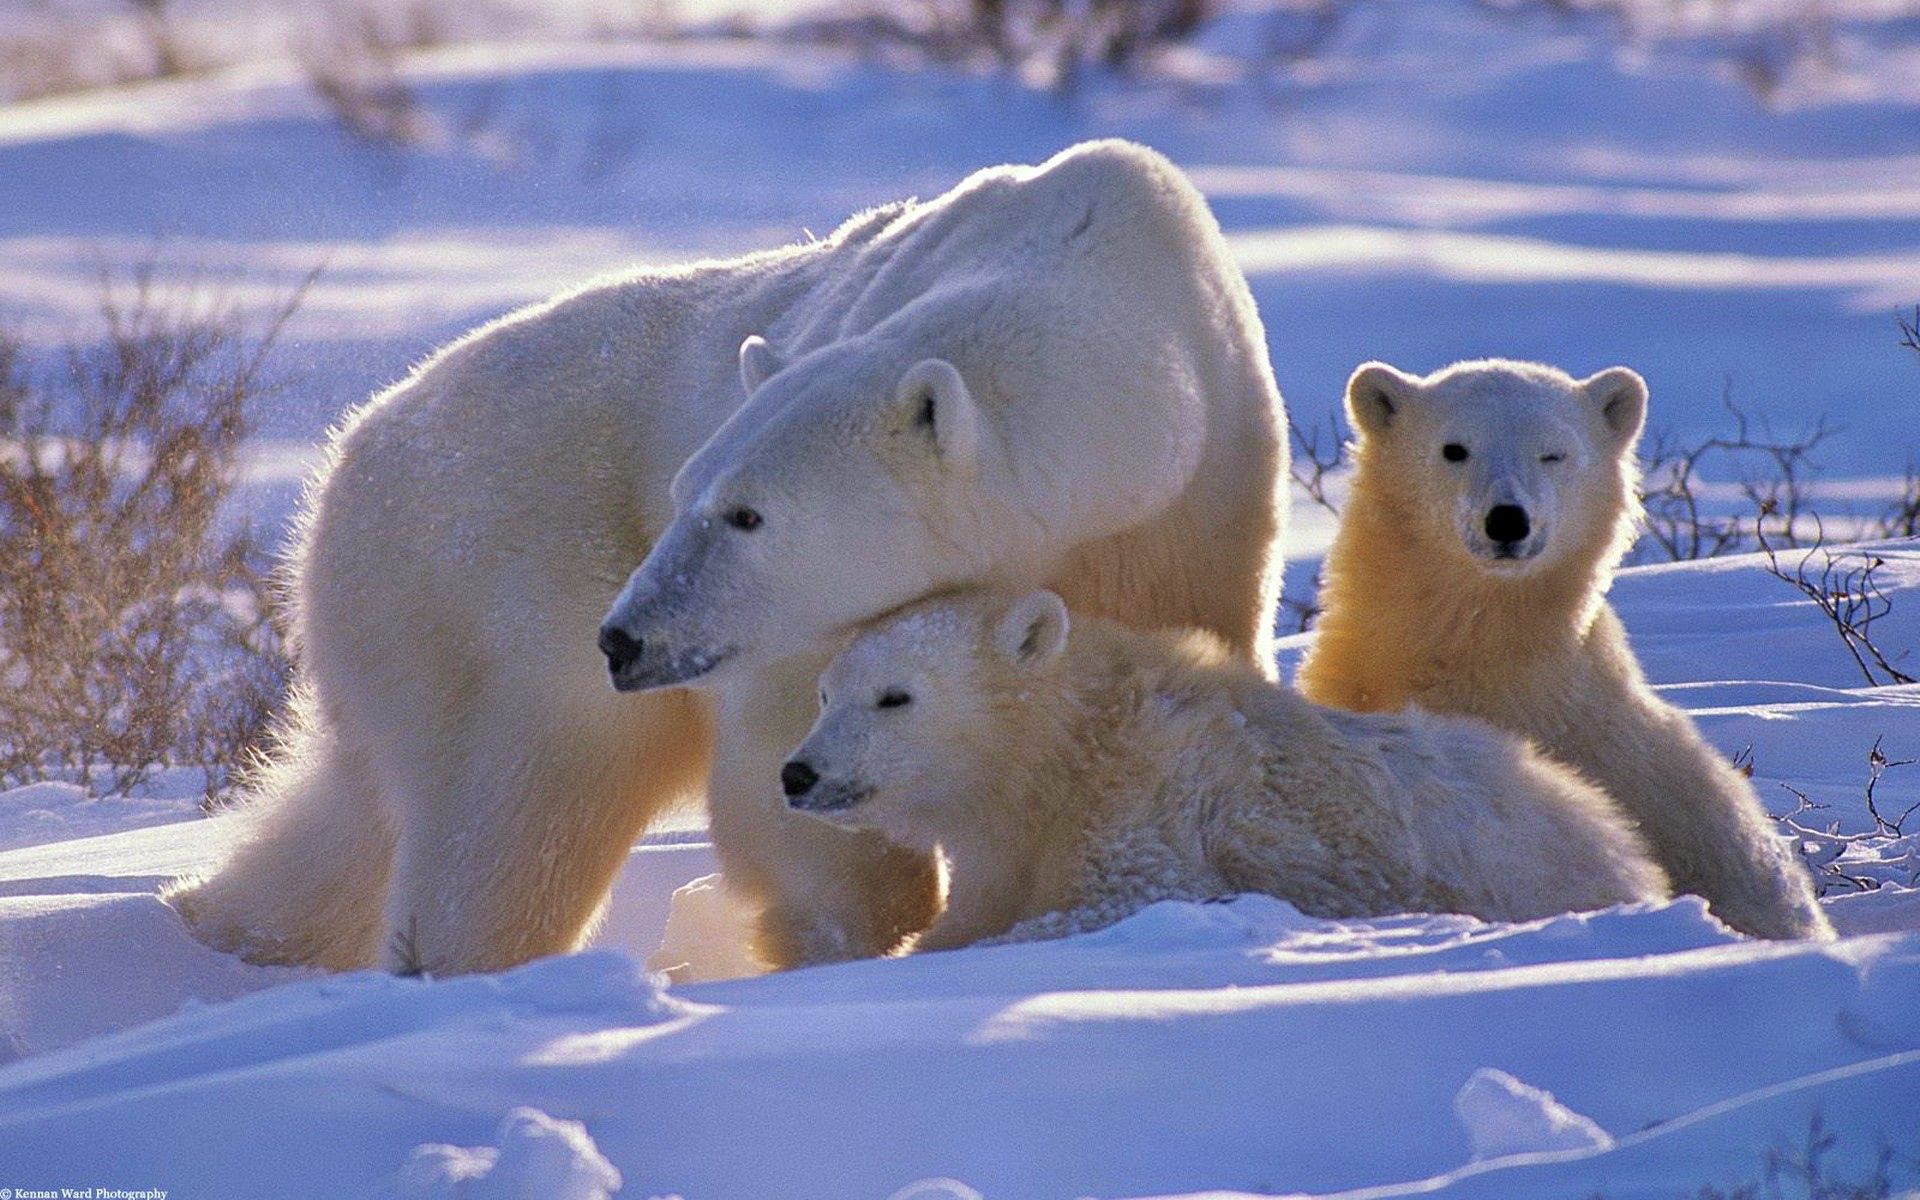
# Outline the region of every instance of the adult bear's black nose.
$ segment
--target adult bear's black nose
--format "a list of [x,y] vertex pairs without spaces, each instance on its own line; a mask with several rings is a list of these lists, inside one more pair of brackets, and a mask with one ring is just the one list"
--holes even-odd
[[1516,505],[1501,504],[1493,507],[1486,516],[1484,527],[1487,537],[1496,543],[1511,544],[1525,539],[1530,532],[1530,522],[1526,510]]
[[798,797],[810,791],[819,780],[818,773],[807,763],[798,760],[785,763],[781,771],[781,781],[784,794],[790,798]]
[[621,674],[641,657],[644,647],[643,640],[635,638],[616,626],[608,624],[599,628],[598,647],[607,660],[610,673],[616,676]]

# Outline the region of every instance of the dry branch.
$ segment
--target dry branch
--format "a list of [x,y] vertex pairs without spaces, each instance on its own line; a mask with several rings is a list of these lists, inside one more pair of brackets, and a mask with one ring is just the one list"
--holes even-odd
[[57,778],[124,795],[165,765],[198,767],[210,795],[259,741],[287,683],[287,659],[272,619],[269,559],[251,526],[228,510],[255,400],[267,389],[266,356],[304,292],[303,285],[260,329],[188,300],[162,300],[151,264],[134,269],[129,286],[102,279],[99,340],[70,344],[56,366],[35,362],[20,337],[0,331],[0,787]]

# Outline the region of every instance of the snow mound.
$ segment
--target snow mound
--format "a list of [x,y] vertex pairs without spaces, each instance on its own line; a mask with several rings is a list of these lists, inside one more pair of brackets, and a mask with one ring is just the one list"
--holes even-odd
[[[499,1115],[525,1105],[588,1122],[597,1151],[653,1196],[892,1197],[908,1184],[958,1180],[988,1196],[1150,1196],[1206,1189],[1321,1194],[1458,1175],[1455,1195],[1544,1200],[1603,1191],[1613,1200],[1667,1200],[1706,1179],[1741,1179],[1771,1142],[1803,1137],[1816,1111],[1849,1148],[1920,1152],[1908,1117],[1920,1094],[1920,933],[1869,935],[1831,944],[1750,942],[1710,926],[1694,901],[1507,927],[1436,916],[1313,922],[1276,901],[1163,907],[1105,934],[1059,942],[867,961],[668,990],[629,957],[604,951],[542,960],[503,975],[417,981],[362,974],[302,980],[0,1067],[0,1144],[17,1179],[72,1177],[109,1145],[124,1175],[168,1179],[179,1194],[311,1197],[379,1194],[402,1165],[425,1195],[498,1196],[519,1150],[498,1129]],[[1663,1130],[1680,1136],[1480,1159],[1543,1144],[1546,1104],[1490,1090],[1457,1115],[1462,1082],[1489,1064],[1563,1097],[1607,1131]],[[1619,1162],[1644,1164],[1648,1189],[1621,1191]]]
[[1496,1068],[1480,1068],[1471,1076],[1454,1099],[1454,1112],[1470,1139],[1474,1161],[1551,1151],[1607,1149],[1614,1139],[1591,1119],[1564,1107],[1551,1093],[1531,1086]]
[[925,1179],[908,1185],[890,1196],[887,1200],[985,1200],[982,1193],[957,1180],[949,1179]]
[[535,1108],[522,1106],[508,1112],[497,1132],[498,1146],[467,1148],[435,1143],[417,1146],[397,1175],[390,1196],[397,1200],[606,1200],[621,1188],[622,1176],[600,1152],[582,1123],[556,1119]]
[[83,787],[70,782],[42,781],[0,791],[0,851],[71,840],[76,838],[186,820],[201,816],[200,801],[204,791],[202,775],[194,770],[172,769],[160,771],[128,795],[94,796]]

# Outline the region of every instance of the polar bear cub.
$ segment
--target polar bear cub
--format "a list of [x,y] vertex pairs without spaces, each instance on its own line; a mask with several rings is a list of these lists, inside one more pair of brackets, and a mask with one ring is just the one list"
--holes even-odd
[[1647,386],[1634,371],[1617,367],[1578,381],[1551,366],[1496,360],[1461,363],[1420,379],[1379,363],[1363,365],[1348,383],[1347,406],[1357,438],[1352,489],[1326,563],[1317,641],[1299,670],[1298,686],[1312,700],[1356,711],[1395,710],[1407,705],[1480,718],[1521,735],[1605,789],[1637,823],[1678,889],[1702,896],[1722,922],[1751,935],[1775,938],[1832,936],[1807,877],[1773,829],[1752,786],[1705,742],[1689,718],[1654,695],[1605,596],[1637,519],[1635,446],[1646,412]]
[[1433,910],[1508,921],[1667,896],[1666,878],[1607,797],[1514,738],[1476,721],[1422,714],[1358,715],[1325,709],[1274,683],[1205,633],[1137,633],[1102,619],[1070,619],[1055,593],[978,590],[937,597],[907,608],[863,632],[823,673],[820,718],[781,772],[791,808],[946,856],[949,882],[945,911],[916,948],[950,948],[1011,934],[1015,938],[1101,927],[1159,899],[1200,899],[1257,890],[1283,898],[1310,915],[1337,917]]

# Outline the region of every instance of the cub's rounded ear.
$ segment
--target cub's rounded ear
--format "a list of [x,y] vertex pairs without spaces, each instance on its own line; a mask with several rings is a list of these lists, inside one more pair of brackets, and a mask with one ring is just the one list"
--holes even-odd
[[1618,448],[1634,444],[1645,423],[1649,393],[1645,381],[1637,372],[1625,367],[1613,367],[1598,373],[1580,382],[1579,386],[1595,406]]
[[779,371],[785,365],[765,338],[759,335],[750,335],[739,345],[738,364],[741,383],[745,392],[750,395],[754,392],[771,376]]
[[1029,669],[1039,669],[1057,658],[1066,646],[1070,625],[1068,611],[1061,596],[1040,588],[1015,600],[997,624],[994,635],[994,647],[1008,661]]
[[1390,427],[1418,392],[1419,382],[1390,365],[1379,362],[1369,362],[1356,369],[1347,384],[1346,405],[1350,422],[1354,429],[1364,435],[1377,435]]
[[971,467],[977,453],[981,415],[964,380],[953,364],[938,358],[924,360],[909,368],[898,385],[895,402],[909,430],[926,438],[943,465],[958,468]]

